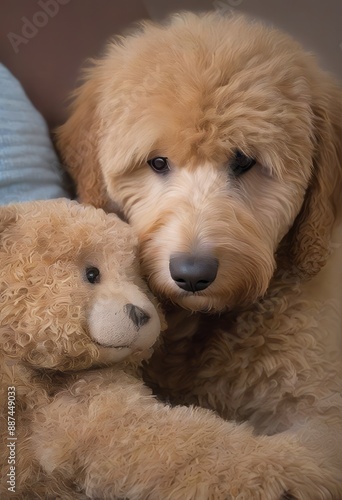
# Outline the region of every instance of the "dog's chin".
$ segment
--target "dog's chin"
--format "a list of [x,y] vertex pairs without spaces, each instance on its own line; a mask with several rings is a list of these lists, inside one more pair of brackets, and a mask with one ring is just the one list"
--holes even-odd
[[203,293],[190,293],[184,292],[178,293],[174,292],[165,293],[165,290],[161,291],[154,287],[151,287],[154,293],[162,300],[189,311],[207,313],[216,313],[221,312],[230,308],[227,302],[227,297],[220,297],[213,295],[207,295]]
[[259,286],[250,286],[248,295],[242,287],[234,291],[211,289],[211,287],[204,291],[192,293],[179,290],[174,286],[159,286],[160,284],[153,280],[148,280],[150,289],[162,302],[172,304],[192,312],[211,313],[218,313],[226,311],[231,311],[249,306],[259,299],[265,294],[267,288],[266,284],[263,289]]
[[223,311],[227,308],[226,300],[219,299],[219,298],[203,296],[195,294],[190,294],[188,295],[181,295],[177,297],[172,300],[175,304],[183,308],[194,312],[211,313]]

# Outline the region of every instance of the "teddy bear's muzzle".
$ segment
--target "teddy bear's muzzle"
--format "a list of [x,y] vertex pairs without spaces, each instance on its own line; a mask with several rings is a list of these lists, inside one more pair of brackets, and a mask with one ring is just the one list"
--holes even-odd
[[111,361],[115,362],[123,359],[129,355],[138,352],[145,351],[151,348],[157,339],[159,335],[161,327],[159,316],[154,306],[143,294],[135,293],[133,297],[129,297],[135,301],[127,299],[129,294],[125,294],[127,297],[117,296],[100,298],[95,301],[88,315],[88,329],[91,337],[100,347],[113,351],[110,355],[106,352],[106,359],[109,355]]

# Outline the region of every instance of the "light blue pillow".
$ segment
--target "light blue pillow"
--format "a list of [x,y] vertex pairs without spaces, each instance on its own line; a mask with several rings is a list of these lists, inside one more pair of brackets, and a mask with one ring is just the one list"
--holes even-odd
[[64,197],[71,198],[65,184],[65,179],[51,141],[46,123],[43,118],[30,102],[18,80],[12,75],[6,67],[0,64],[0,204],[5,204],[16,202]]

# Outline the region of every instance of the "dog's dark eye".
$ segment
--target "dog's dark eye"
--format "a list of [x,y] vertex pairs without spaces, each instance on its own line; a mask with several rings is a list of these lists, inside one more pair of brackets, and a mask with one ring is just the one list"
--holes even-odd
[[100,279],[100,272],[98,268],[94,267],[88,267],[86,270],[86,277],[89,282],[90,283],[92,284],[99,283]]
[[168,158],[164,157],[156,157],[146,161],[155,172],[163,174],[167,173],[170,169],[168,161]]
[[256,160],[252,158],[247,156],[243,153],[241,151],[237,150],[233,158],[230,163],[230,168],[235,176],[238,176],[246,172],[250,169],[256,164]]

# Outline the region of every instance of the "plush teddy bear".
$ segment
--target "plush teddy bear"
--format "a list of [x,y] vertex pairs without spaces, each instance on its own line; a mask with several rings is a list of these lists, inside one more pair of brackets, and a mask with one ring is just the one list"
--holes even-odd
[[[188,407],[171,407],[155,399],[139,377],[139,361],[148,356],[164,322],[156,303],[140,277],[134,251],[135,239],[128,225],[114,215],[108,215],[102,210],[65,200],[55,200],[10,205],[0,208],[0,262],[1,312],[0,329],[2,446],[1,451],[1,498],[41,499],[145,499],[228,498],[236,480],[241,491],[241,475],[235,479],[231,448],[239,444],[240,425],[233,433],[231,425],[207,410]],[[240,471],[244,469],[247,477],[253,457],[239,465]],[[243,487],[246,494],[252,497],[253,481],[246,481]],[[241,452],[246,456],[245,444],[241,444]]]

